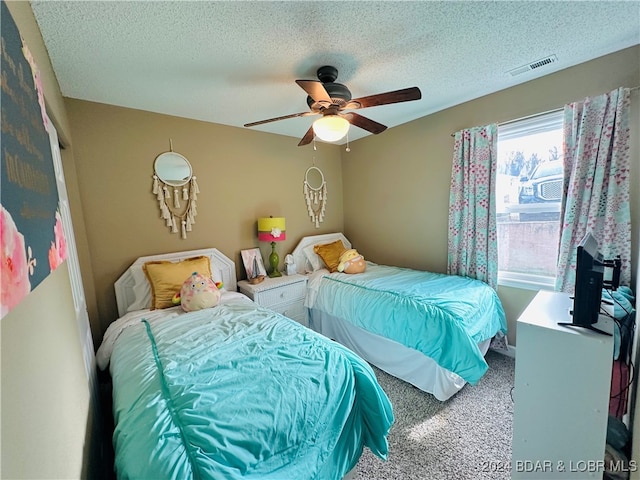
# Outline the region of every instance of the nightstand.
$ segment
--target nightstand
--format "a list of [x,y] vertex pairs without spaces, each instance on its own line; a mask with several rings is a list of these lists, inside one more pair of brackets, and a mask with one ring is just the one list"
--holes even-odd
[[239,281],[238,284],[239,291],[250,298],[260,306],[265,307],[282,314],[308,327],[307,313],[304,303],[306,293],[307,277],[297,274],[295,275],[285,275],[273,278],[267,277],[261,283],[255,284],[251,284],[245,280]]

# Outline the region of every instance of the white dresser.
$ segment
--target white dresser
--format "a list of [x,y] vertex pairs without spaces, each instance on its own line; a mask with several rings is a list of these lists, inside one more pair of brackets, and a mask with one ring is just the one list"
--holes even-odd
[[306,309],[304,306],[304,300],[306,292],[307,277],[297,274],[295,275],[285,275],[273,278],[267,277],[261,282],[254,285],[245,280],[239,281],[238,284],[239,291],[250,298],[261,306],[282,314],[308,327],[308,322]]
[[[567,293],[540,291],[518,319],[516,335],[516,348],[512,460],[512,479],[572,478],[577,479],[602,478],[606,439],[613,353],[613,337],[599,334],[586,329],[561,326],[556,323],[571,321],[572,300]],[[608,332],[613,332],[612,320],[601,314],[597,327]]]

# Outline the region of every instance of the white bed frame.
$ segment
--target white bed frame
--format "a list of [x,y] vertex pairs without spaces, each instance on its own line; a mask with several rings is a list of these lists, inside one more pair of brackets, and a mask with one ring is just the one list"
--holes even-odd
[[203,249],[162,254],[140,257],[118,278],[114,285],[119,317],[126,314],[129,306],[134,302],[135,298],[133,288],[136,283],[136,279],[144,278],[144,273],[141,278],[142,267],[145,262],[162,260],[176,262],[190,257],[207,255],[210,258],[211,264],[212,277],[217,281],[222,281],[226,290],[234,292],[237,290],[237,285],[235,263],[215,248]]
[[[392,375],[415,386],[420,389],[435,396],[438,400],[445,401],[463,388],[466,382],[456,374],[438,365],[435,361],[418,351],[382,336],[367,331],[343,319],[331,316],[322,311],[309,308],[310,328],[340,343],[356,353],[371,364]],[[351,244],[341,232],[321,235],[304,237],[292,252],[298,273],[305,274],[306,258],[303,250],[311,245],[333,242],[338,239],[342,240],[346,248],[351,248]],[[483,355],[487,352],[491,340],[487,340],[478,346]]]
[[303,250],[309,246],[334,242],[336,240],[341,239],[346,249],[352,248],[352,244],[343,234],[338,232],[338,233],[321,234],[321,235],[303,237],[291,254],[293,257],[296,267],[296,271],[300,274],[310,273],[306,271],[307,260]]

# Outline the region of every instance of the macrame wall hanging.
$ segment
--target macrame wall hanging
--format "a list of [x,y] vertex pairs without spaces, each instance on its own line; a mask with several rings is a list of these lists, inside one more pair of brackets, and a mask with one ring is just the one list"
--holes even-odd
[[195,222],[195,217],[197,213],[196,202],[199,189],[190,164],[185,157],[173,151],[171,145],[171,150],[158,155],[154,163],[154,170],[152,192],[157,198],[161,217],[170,229],[171,233],[180,233],[182,239],[186,239],[187,233],[192,231],[192,226]]
[[303,186],[303,190],[307,208],[311,221],[315,224],[315,228],[319,228],[319,224],[323,221],[325,213],[327,196],[327,189],[325,179],[321,170],[314,165],[308,168],[306,172]]

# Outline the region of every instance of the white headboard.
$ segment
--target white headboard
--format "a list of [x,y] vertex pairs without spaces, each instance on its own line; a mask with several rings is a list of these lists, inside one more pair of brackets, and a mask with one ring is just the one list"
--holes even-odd
[[307,236],[302,238],[291,254],[293,256],[297,272],[302,274],[306,273],[305,268],[307,261],[304,253],[304,249],[309,246],[319,244],[330,243],[340,239],[348,250],[351,248],[351,243],[342,233],[339,232],[335,233],[323,234],[312,236]]
[[171,261],[179,261],[190,257],[206,255],[210,258],[211,264],[212,277],[216,281],[222,281],[226,290],[235,292],[237,289],[235,263],[215,248],[204,249],[162,254],[140,257],[121,275],[114,285],[119,316],[123,316],[136,299],[136,294],[134,287],[138,286],[137,290],[148,288],[150,293],[150,287],[147,279],[142,269],[145,262],[162,260]]

